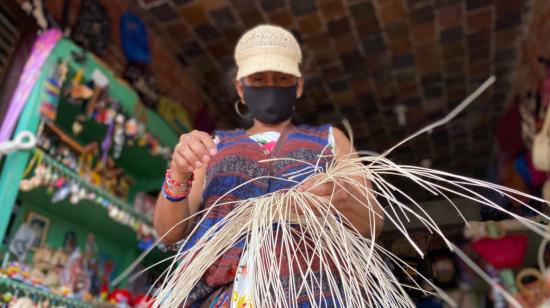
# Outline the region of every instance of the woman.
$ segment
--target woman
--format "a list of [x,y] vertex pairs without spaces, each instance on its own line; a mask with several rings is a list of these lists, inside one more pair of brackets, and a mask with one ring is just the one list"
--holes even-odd
[[[174,150],[163,191],[156,205],[154,223],[159,236],[164,236],[163,243],[174,243],[186,238],[199,220],[189,221],[174,226],[198,211],[209,208],[222,196],[221,202],[252,198],[283,189],[287,189],[295,185],[284,176],[305,166],[293,160],[280,160],[265,162],[267,158],[289,158],[316,163],[322,156],[320,166],[324,166],[331,160],[325,154],[331,154],[337,160],[353,152],[350,140],[338,129],[327,125],[319,127],[293,126],[290,119],[298,98],[302,95],[304,84],[299,68],[302,57],[300,47],[291,33],[279,27],[261,24],[241,36],[235,50],[235,58],[238,69],[235,84],[235,88],[240,98],[236,105],[237,113],[245,104],[253,118],[253,125],[246,130],[216,132],[214,138],[203,132],[195,131],[181,136],[180,141]],[[207,272],[188,300],[200,307],[224,307],[232,293],[232,287],[244,245],[237,245],[231,249],[214,265]],[[298,189],[321,196],[332,197],[333,203],[358,232],[365,236],[375,236],[370,230],[381,231],[383,212],[373,197],[372,210],[360,204],[355,198],[350,198],[344,189],[336,188],[332,196],[334,186],[330,184],[316,185],[314,177],[303,182]],[[231,204],[212,208],[188,241],[189,248],[212,226],[232,210]],[[238,189],[233,189],[245,182],[259,177],[264,177],[251,182]],[[303,175],[298,181],[306,180],[307,175]],[[372,226],[368,223],[371,219],[376,223]]]

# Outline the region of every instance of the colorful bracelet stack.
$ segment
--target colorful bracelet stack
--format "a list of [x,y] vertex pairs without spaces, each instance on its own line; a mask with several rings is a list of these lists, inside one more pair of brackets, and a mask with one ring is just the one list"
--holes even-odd
[[162,187],[162,192],[165,199],[172,202],[178,202],[186,199],[190,191],[193,179],[193,175],[186,183],[181,183],[175,180],[171,176],[171,172],[169,168],[166,172],[165,180]]

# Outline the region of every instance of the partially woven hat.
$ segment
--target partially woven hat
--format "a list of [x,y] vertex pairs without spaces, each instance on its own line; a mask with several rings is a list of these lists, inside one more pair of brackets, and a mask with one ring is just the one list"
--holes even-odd
[[243,34],[239,40],[235,49],[235,60],[238,68],[237,75],[237,79],[251,75],[258,72],[267,71],[275,71],[290,74],[298,77],[302,77],[299,68],[302,58],[300,47],[295,37],[288,31],[278,26],[266,25],[259,25]]

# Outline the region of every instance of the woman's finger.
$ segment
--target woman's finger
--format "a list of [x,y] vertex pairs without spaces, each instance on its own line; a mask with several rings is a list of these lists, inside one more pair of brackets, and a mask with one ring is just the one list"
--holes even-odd
[[291,211],[298,215],[305,215],[305,209],[302,207],[306,207],[316,216],[321,216],[320,213],[319,209],[316,207],[315,203],[309,202],[311,201],[307,201],[304,203],[302,203],[294,205],[291,209]]
[[297,190],[303,192],[310,190],[318,181],[319,178],[318,175],[315,175],[306,180],[297,187]]
[[177,151],[174,151],[172,158],[173,163],[179,171],[184,173],[188,172],[192,172],[194,170],[182,154]]
[[215,145],[214,141],[210,135],[204,132],[198,131],[194,131],[190,134],[198,139],[207,150],[210,156],[211,155],[212,156],[216,154],[217,150],[216,143]]
[[[199,162],[204,163],[208,162],[210,159],[209,151],[208,150],[198,138],[197,138],[187,145],[190,150],[192,151],[199,160]],[[199,167],[201,166],[196,166]]]
[[314,185],[308,190],[307,191],[318,196],[329,196],[333,194],[334,190],[334,183],[332,182],[327,182],[329,183],[317,184]]
[[180,147],[179,154],[181,154],[185,159],[190,166],[191,168],[196,169],[200,168],[202,165],[201,161],[200,161],[199,157],[197,157],[193,151],[189,146],[185,145],[184,145]]

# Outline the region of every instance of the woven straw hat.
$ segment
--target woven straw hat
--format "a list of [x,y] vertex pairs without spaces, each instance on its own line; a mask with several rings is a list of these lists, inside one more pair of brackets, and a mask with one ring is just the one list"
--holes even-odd
[[259,25],[243,34],[239,40],[235,49],[235,59],[238,68],[237,75],[237,80],[255,73],[265,71],[275,71],[290,74],[301,78],[299,67],[302,59],[302,55],[299,44],[293,35],[288,31],[278,26],[266,25]]

